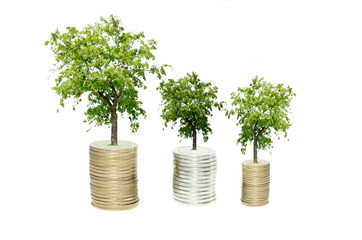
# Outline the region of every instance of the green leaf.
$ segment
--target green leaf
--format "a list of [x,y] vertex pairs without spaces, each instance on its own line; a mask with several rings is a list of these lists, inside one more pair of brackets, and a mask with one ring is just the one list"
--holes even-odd
[[225,115],[229,118],[236,115],[237,123],[241,131],[237,143],[242,146],[241,151],[244,155],[248,143],[255,141],[257,141],[257,148],[264,150],[272,148],[272,142],[271,133],[278,135],[280,132],[287,136],[287,131],[291,125],[289,117],[290,109],[290,102],[296,94],[293,92],[291,87],[284,87],[282,83],[275,86],[256,76],[247,88],[238,88],[237,92],[231,92],[232,107],[234,108],[225,111]]
[[143,33],[126,32],[117,16],[110,15],[109,19],[100,18],[100,22],[87,26],[80,30],[74,27],[67,27],[65,32],[61,33],[58,29],[50,35],[50,40],[46,41],[45,45],[50,47],[55,59],[55,86],[51,88],[60,96],[60,105],[64,107],[65,100],[70,99],[74,101],[73,110],[82,100],[82,96],[87,93],[88,103],[85,113],[87,123],[97,126],[111,125],[111,109],[115,109],[120,115],[127,114],[130,121],[130,127],[133,132],[139,128],[138,117],[147,115],[141,103],[138,99],[139,89],[145,89],[146,73],[154,74],[159,78],[166,73],[164,67],[169,65],[149,67],[151,62],[155,58],[154,54],[157,44],[154,40],[146,41]]
[[208,134],[212,132],[209,122],[209,117],[212,116],[212,110],[215,108],[222,109],[222,102],[216,102],[218,89],[219,88],[211,86],[211,83],[205,83],[200,80],[195,72],[193,72],[177,80],[169,79],[167,82],[161,81],[157,89],[161,93],[162,99],[161,106],[163,107],[161,116],[165,122],[165,126],[167,127],[167,123],[171,123],[173,127],[177,122],[179,125],[179,137],[192,138],[196,137],[195,132],[202,132],[204,141],[208,141]]

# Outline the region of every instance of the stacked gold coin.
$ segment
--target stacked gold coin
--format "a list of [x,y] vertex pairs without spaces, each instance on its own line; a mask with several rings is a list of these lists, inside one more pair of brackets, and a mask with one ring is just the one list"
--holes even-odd
[[252,159],[242,162],[243,177],[242,175],[242,196],[241,200],[244,205],[251,206],[261,206],[266,205],[269,201],[269,196],[270,174],[270,162],[263,160],[258,160],[258,163],[253,163]]
[[134,208],[138,205],[139,200],[138,195],[138,189],[137,185],[138,181],[137,176],[137,144],[127,141],[118,141],[118,145],[110,145],[110,141],[97,141],[90,144],[90,183],[91,189],[92,205],[99,209],[108,210],[126,210]]

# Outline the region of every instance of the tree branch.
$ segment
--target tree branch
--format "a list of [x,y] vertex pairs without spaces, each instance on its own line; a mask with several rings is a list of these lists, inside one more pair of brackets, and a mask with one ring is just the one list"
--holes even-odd
[[194,125],[192,121],[188,118],[185,118],[188,123],[193,127],[194,127]]
[[83,60],[85,63],[87,67],[86,81],[89,82],[89,67],[87,61]]
[[249,124],[250,127],[253,133],[254,138],[255,136],[255,131],[251,124]]
[[257,120],[254,126],[253,130],[254,132],[258,123],[258,120]]
[[120,96],[118,95],[112,82],[113,81],[109,81],[110,85],[111,88],[113,93],[116,97],[117,98]]
[[121,63],[118,59],[118,64],[115,65],[118,67],[122,67],[120,68],[125,67],[128,65],[124,64],[126,63],[122,61]]
[[192,114],[194,120],[193,123],[194,121],[193,127],[196,127],[197,123],[198,123],[199,117],[196,117],[193,111]]
[[254,128],[250,123],[249,125],[253,133],[254,138],[256,135],[256,127],[258,123],[258,122],[257,120],[254,126]]
[[[107,64],[106,63],[104,69],[102,69],[102,68],[98,66],[93,66],[95,67],[101,72],[103,72],[105,68],[106,69],[108,67],[111,61],[110,59]],[[102,60],[104,60],[103,57]]]
[[261,131],[257,134],[257,138],[260,136],[263,131],[264,131],[265,127],[262,127]]
[[101,72],[103,72],[103,70],[98,66],[94,66]]
[[118,95],[119,98],[122,94],[124,88],[124,84],[122,84],[122,88],[120,88]]
[[98,90],[98,93],[107,104],[112,108],[113,107],[111,102],[107,99],[101,90]]

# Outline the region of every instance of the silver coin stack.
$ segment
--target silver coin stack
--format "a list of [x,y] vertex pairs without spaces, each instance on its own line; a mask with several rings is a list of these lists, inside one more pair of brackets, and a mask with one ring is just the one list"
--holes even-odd
[[177,202],[190,205],[200,205],[212,203],[216,200],[216,193],[215,189],[216,177],[216,154],[214,150],[204,147],[200,147],[196,150],[193,150],[189,147],[180,147],[173,150],[174,161],[174,165],[173,188],[174,198]]

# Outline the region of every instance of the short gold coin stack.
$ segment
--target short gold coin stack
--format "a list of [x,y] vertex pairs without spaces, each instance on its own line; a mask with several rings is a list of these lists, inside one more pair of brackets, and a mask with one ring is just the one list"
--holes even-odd
[[242,170],[243,174],[242,179],[242,195],[241,200],[244,205],[249,206],[261,206],[266,205],[269,201],[269,196],[270,174],[270,162],[263,160],[258,160],[258,163],[255,163],[251,160],[247,160],[242,163]]
[[139,200],[138,195],[138,189],[137,185],[138,181],[137,176],[137,144],[127,141],[118,141],[118,145],[109,145],[111,141],[98,141],[90,144],[90,180],[92,204],[95,207],[104,210],[126,210],[134,208],[138,205]]

